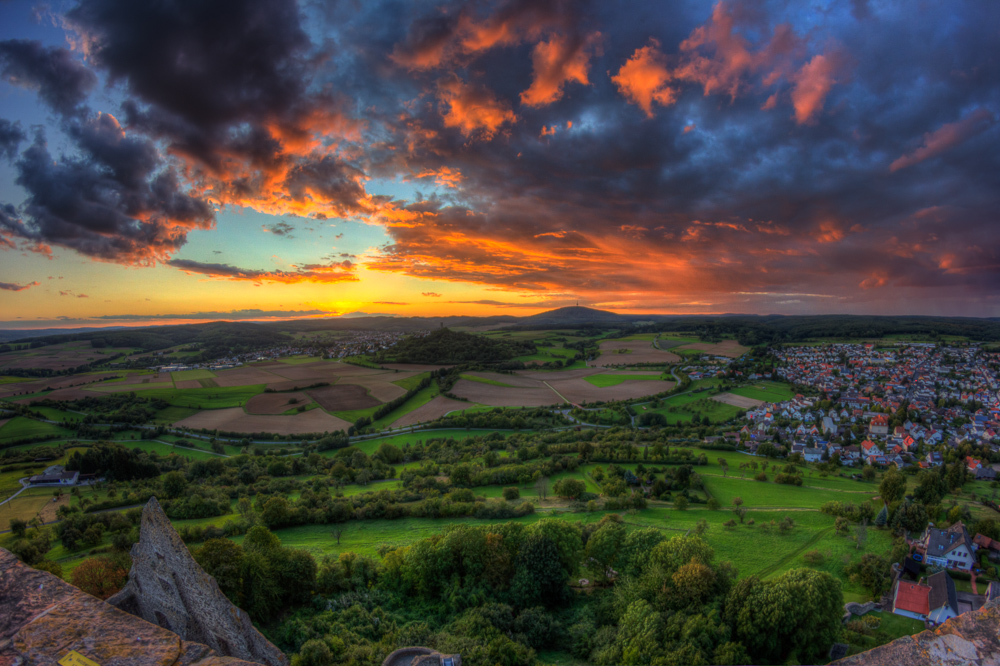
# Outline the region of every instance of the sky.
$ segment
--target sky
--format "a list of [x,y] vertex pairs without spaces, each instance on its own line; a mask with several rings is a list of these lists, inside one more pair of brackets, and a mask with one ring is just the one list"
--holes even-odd
[[526,315],[575,303],[624,313],[899,314],[1000,317],[1000,4],[992,0],[747,0],[647,2],[520,0],[461,2],[234,0],[95,0],[34,2],[0,1],[0,327],[101,326],[217,320],[317,317],[358,312],[403,315]]

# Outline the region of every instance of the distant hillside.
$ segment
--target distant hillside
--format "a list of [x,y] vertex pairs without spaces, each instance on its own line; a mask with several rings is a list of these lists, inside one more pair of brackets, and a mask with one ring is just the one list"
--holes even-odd
[[440,328],[425,336],[408,338],[382,354],[379,359],[405,363],[442,364],[475,363],[490,364],[512,359],[517,356],[534,354],[537,350],[534,344],[530,342],[503,340],[495,340],[488,337],[453,331],[447,328]]
[[575,326],[593,324],[609,324],[626,325],[635,318],[621,315],[612,312],[577,306],[571,306],[553,310],[522,318],[517,323],[517,325],[562,327],[567,326]]

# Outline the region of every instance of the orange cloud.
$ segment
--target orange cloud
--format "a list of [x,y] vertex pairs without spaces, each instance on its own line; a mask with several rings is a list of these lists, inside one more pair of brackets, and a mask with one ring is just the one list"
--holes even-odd
[[590,58],[601,38],[601,33],[596,32],[583,39],[576,39],[557,35],[536,45],[533,54],[533,79],[530,87],[520,94],[521,103],[534,107],[550,104],[562,98],[564,84],[571,82],[589,85],[588,73],[590,64]]
[[433,177],[436,184],[447,187],[457,188],[464,179],[460,171],[446,166],[443,166],[437,169],[426,169],[413,177],[418,178]]
[[883,271],[878,271],[862,281],[859,285],[861,288],[866,290],[885,286],[889,281],[888,274]]
[[475,135],[487,140],[491,140],[501,126],[507,123],[516,123],[517,117],[506,102],[500,100],[485,88],[475,88],[465,83],[455,75],[438,83],[438,95],[443,106],[442,115],[445,127],[458,128],[466,138]]
[[889,167],[892,172],[911,166],[944,152],[989,128],[996,121],[992,112],[984,108],[978,108],[959,121],[952,123],[945,124],[933,132],[926,133],[923,138],[923,144],[912,152],[896,159]]
[[650,44],[636,50],[632,56],[612,79],[623,96],[632,103],[637,104],[645,113],[647,117],[652,118],[654,114],[652,108],[654,102],[664,106],[673,104],[677,96],[677,90],[668,86],[672,75],[666,64],[666,59],[663,53],[658,50],[659,42],[652,38]]
[[824,55],[816,55],[796,73],[791,77],[794,84],[791,94],[794,110],[794,116],[797,123],[802,124],[813,122],[817,113],[822,109],[825,98],[836,81],[834,77],[837,68],[835,58]]

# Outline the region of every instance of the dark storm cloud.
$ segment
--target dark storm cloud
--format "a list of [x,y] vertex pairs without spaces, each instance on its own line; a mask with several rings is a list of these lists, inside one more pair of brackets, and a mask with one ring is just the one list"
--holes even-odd
[[37,90],[40,98],[61,115],[70,115],[77,112],[89,93],[97,84],[97,76],[80,62],[67,49],[47,47],[36,41],[24,40],[0,40],[0,72],[10,83]]
[[[137,3],[126,0],[84,0],[67,14],[68,21],[81,35],[88,51],[112,83],[123,83],[131,97],[123,105],[127,125],[165,141],[171,152],[189,161],[189,175],[196,187],[222,203],[247,205],[268,213],[339,215],[365,208],[364,191],[356,175],[360,170],[324,148],[326,138],[356,136],[360,121],[344,115],[345,99],[329,89],[311,85],[316,71],[328,64],[328,53],[314,46],[302,27],[299,5],[293,0],[229,0],[207,3],[194,0],[173,0],[161,3]],[[307,200],[313,211],[300,208]]]
[[[286,0],[138,3],[121,0],[84,0],[67,15],[95,67],[127,92],[122,114],[130,138],[143,135],[175,159],[178,185],[220,205],[234,204],[277,215],[354,218],[384,225],[392,241],[361,259],[372,269],[532,293],[573,293],[604,302],[738,303],[739,294],[793,293],[869,302],[944,288],[970,295],[990,295],[1000,283],[1000,230],[993,221],[1000,200],[1000,62],[994,57],[1000,4],[963,0],[912,7],[908,3],[843,1],[818,14],[810,5],[734,0],[708,4],[530,2],[332,3],[319,8]],[[159,174],[151,147],[121,145],[90,134],[82,121],[67,121],[67,133],[80,147],[83,161],[130,193]],[[356,279],[353,269],[270,271],[175,260],[175,267],[212,278],[281,282]],[[1,219],[8,243],[13,234],[47,243],[61,227],[42,235],[27,206]],[[399,199],[370,195],[372,177],[434,190]],[[131,228],[113,223],[112,237],[128,236]],[[161,257],[179,248],[162,243]],[[32,205],[47,200],[32,189]]]
[[16,157],[19,145],[27,138],[19,123],[0,118],[0,155],[6,156],[8,160],[12,160]]
[[238,281],[246,281],[254,283],[283,283],[288,284],[305,282],[322,283],[350,282],[359,280],[354,273],[355,268],[351,261],[332,262],[294,266],[294,271],[243,269],[228,264],[216,263],[208,263],[182,259],[173,259],[165,262],[168,265],[190,274],[203,275],[211,279]]
[[68,133],[77,141],[81,155],[55,160],[49,152],[44,135],[40,130],[30,147],[22,153],[16,164],[17,174],[16,182],[29,193],[22,207],[23,219],[17,219],[9,209],[1,222],[8,235],[33,243],[44,252],[49,244],[66,247],[98,260],[141,265],[152,264],[169,256],[183,245],[191,229],[212,227],[214,220],[213,210],[201,200],[188,196],[180,185],[176,173],[159,162],[154,145],[142,137],[126,137],[116,120],[106,114],[69,127]]

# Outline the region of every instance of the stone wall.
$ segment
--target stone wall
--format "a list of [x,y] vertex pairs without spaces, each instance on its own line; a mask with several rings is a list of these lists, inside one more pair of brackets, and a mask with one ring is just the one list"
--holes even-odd
[[139,542],[133,546],[131,553],[133,563],[126,586],[119,593],[108,599],[108,603],[175,633],[183,639],[206,644],[221,654],[273,666],[287,666],[289,660],[254,628],[247,614],[232,604],[224,595],[213,578],[198,565],[154,497],[143,509]]
[[895,666],[994,666],[1000,663],[1000,600],[986,604],[981,610],[965,613],[949,620],[934,630],[926,630],[915,635],[900,638],[885,645],[831,663],[844,666],[877,665],[891,664]]
[[222,656],[204,644],[182,640],[178,635],[118,609],[78,589],[49,573],[33,569],[23,564],[10,552],[0,548],[0,666],[54,665],[70,651],[75,651],[103,666],[261,666],[255,663]]

